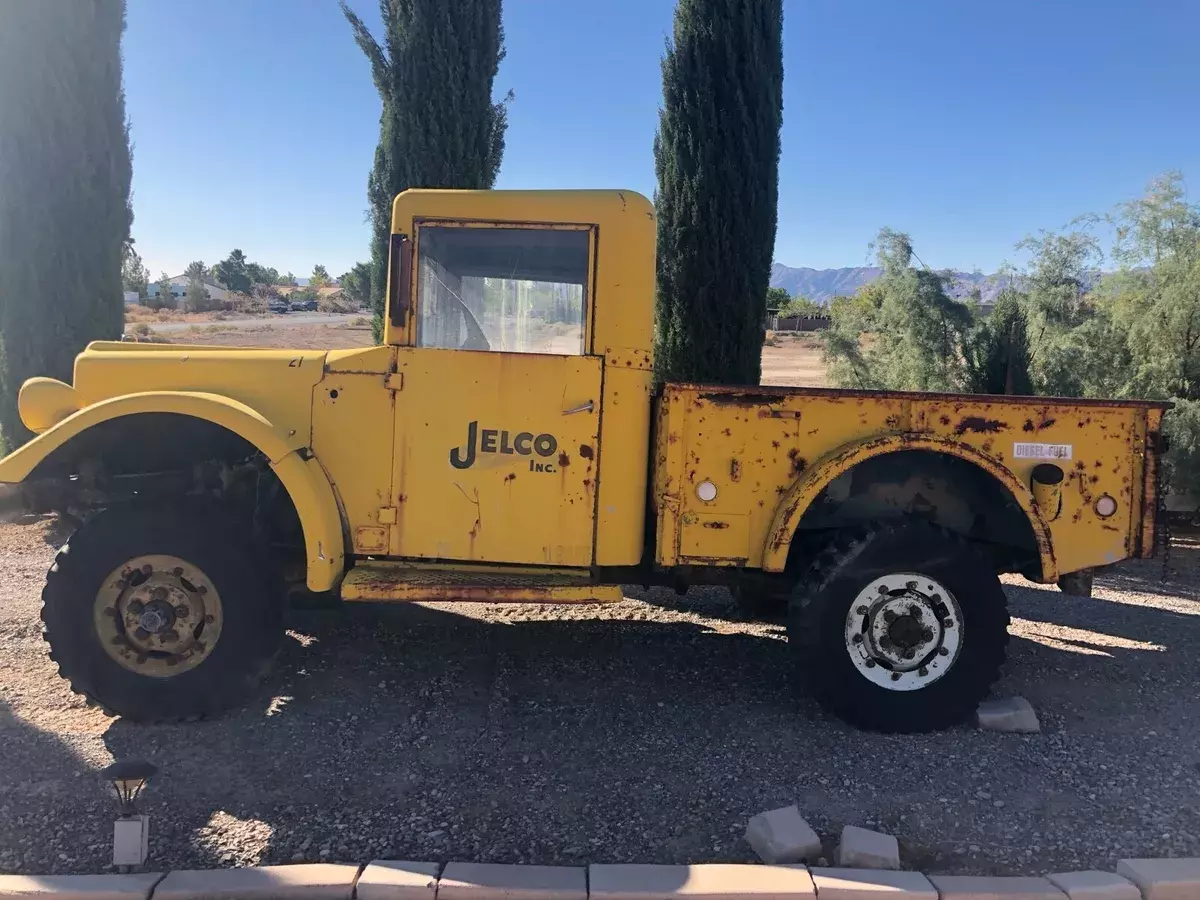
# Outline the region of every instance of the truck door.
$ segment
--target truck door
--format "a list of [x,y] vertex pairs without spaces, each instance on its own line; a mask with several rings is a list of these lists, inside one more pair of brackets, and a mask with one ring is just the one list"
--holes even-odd
[[595,238],[591,226],[528,225],[423,220],[414,224],[413,246],[415,299],[413,344],[397,349],[393,487],[396,511],[389,553],[401,557],[587,567],[594,559],[595,486],[600,447],[598,442],[603,359],[587,354]]

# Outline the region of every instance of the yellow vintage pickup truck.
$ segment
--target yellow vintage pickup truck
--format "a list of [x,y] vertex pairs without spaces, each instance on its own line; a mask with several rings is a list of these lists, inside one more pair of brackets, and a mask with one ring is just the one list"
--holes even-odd
[[862,727],[893,731],[936,729],[963,720],[988,692],[1005,655],[1008,621],[1001,572],[1086,592],[1092,569],[1153,552],[1162,404],[655,383],[652,374],[655,214],[647,199],[629,191],[472,192],[413,190],[394,200],[384,345],[351,351],[265,350],[95,342],[77,357],[72,385],[35,377],[20,391],[20,416],[37,437],[0,462],[0,482],[19,483],[29,508],[62,511],[80,523],[48,574],[44,595],[45,634],[63,677],[94,702],[136,721],[206,716],[245,699],[280,647],[288,592],[300,589],[350,601],[606,602],[621,598],[620,584],[726,584],[748,603],[786,603],[789,640],[805,686],[832,712]]

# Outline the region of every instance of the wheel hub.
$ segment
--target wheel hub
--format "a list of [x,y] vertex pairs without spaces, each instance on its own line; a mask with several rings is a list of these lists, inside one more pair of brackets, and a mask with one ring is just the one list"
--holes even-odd
[[961,616],[956,598],[940,583],[924,575],[909,573],[894,573],[874,579],[860,591],[847,615],[845,630],[846,648],[855,666],[864,677],[882,687],[900,691],[919,690],[944,676],[957,660],[962,640]]
[[210,655],[219,637],[223,619],[220,596],[201,569],[183,560],[169,555],[150,555],[133,559],[112,572],[95,596],[94,619],[96,632],[107,653],[124,668],[150,677],[170,677],[194,668]]

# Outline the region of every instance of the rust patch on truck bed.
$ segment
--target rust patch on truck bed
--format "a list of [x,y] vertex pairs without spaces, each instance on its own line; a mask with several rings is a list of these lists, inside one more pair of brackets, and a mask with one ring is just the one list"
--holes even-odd
[[954,430],[955,435],[962,435],[966,433],[996,433],[1007,428],[1008,424],[1002,421],[975,416],[963,417]]

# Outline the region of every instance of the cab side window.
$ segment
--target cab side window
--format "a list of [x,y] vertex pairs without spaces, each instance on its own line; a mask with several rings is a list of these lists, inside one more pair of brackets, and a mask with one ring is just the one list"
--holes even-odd
[[417,227],[417,346],[519,353],[582,355],[585,351],[585,330],[591,230],[586,228],[527,228],[432,224]]

